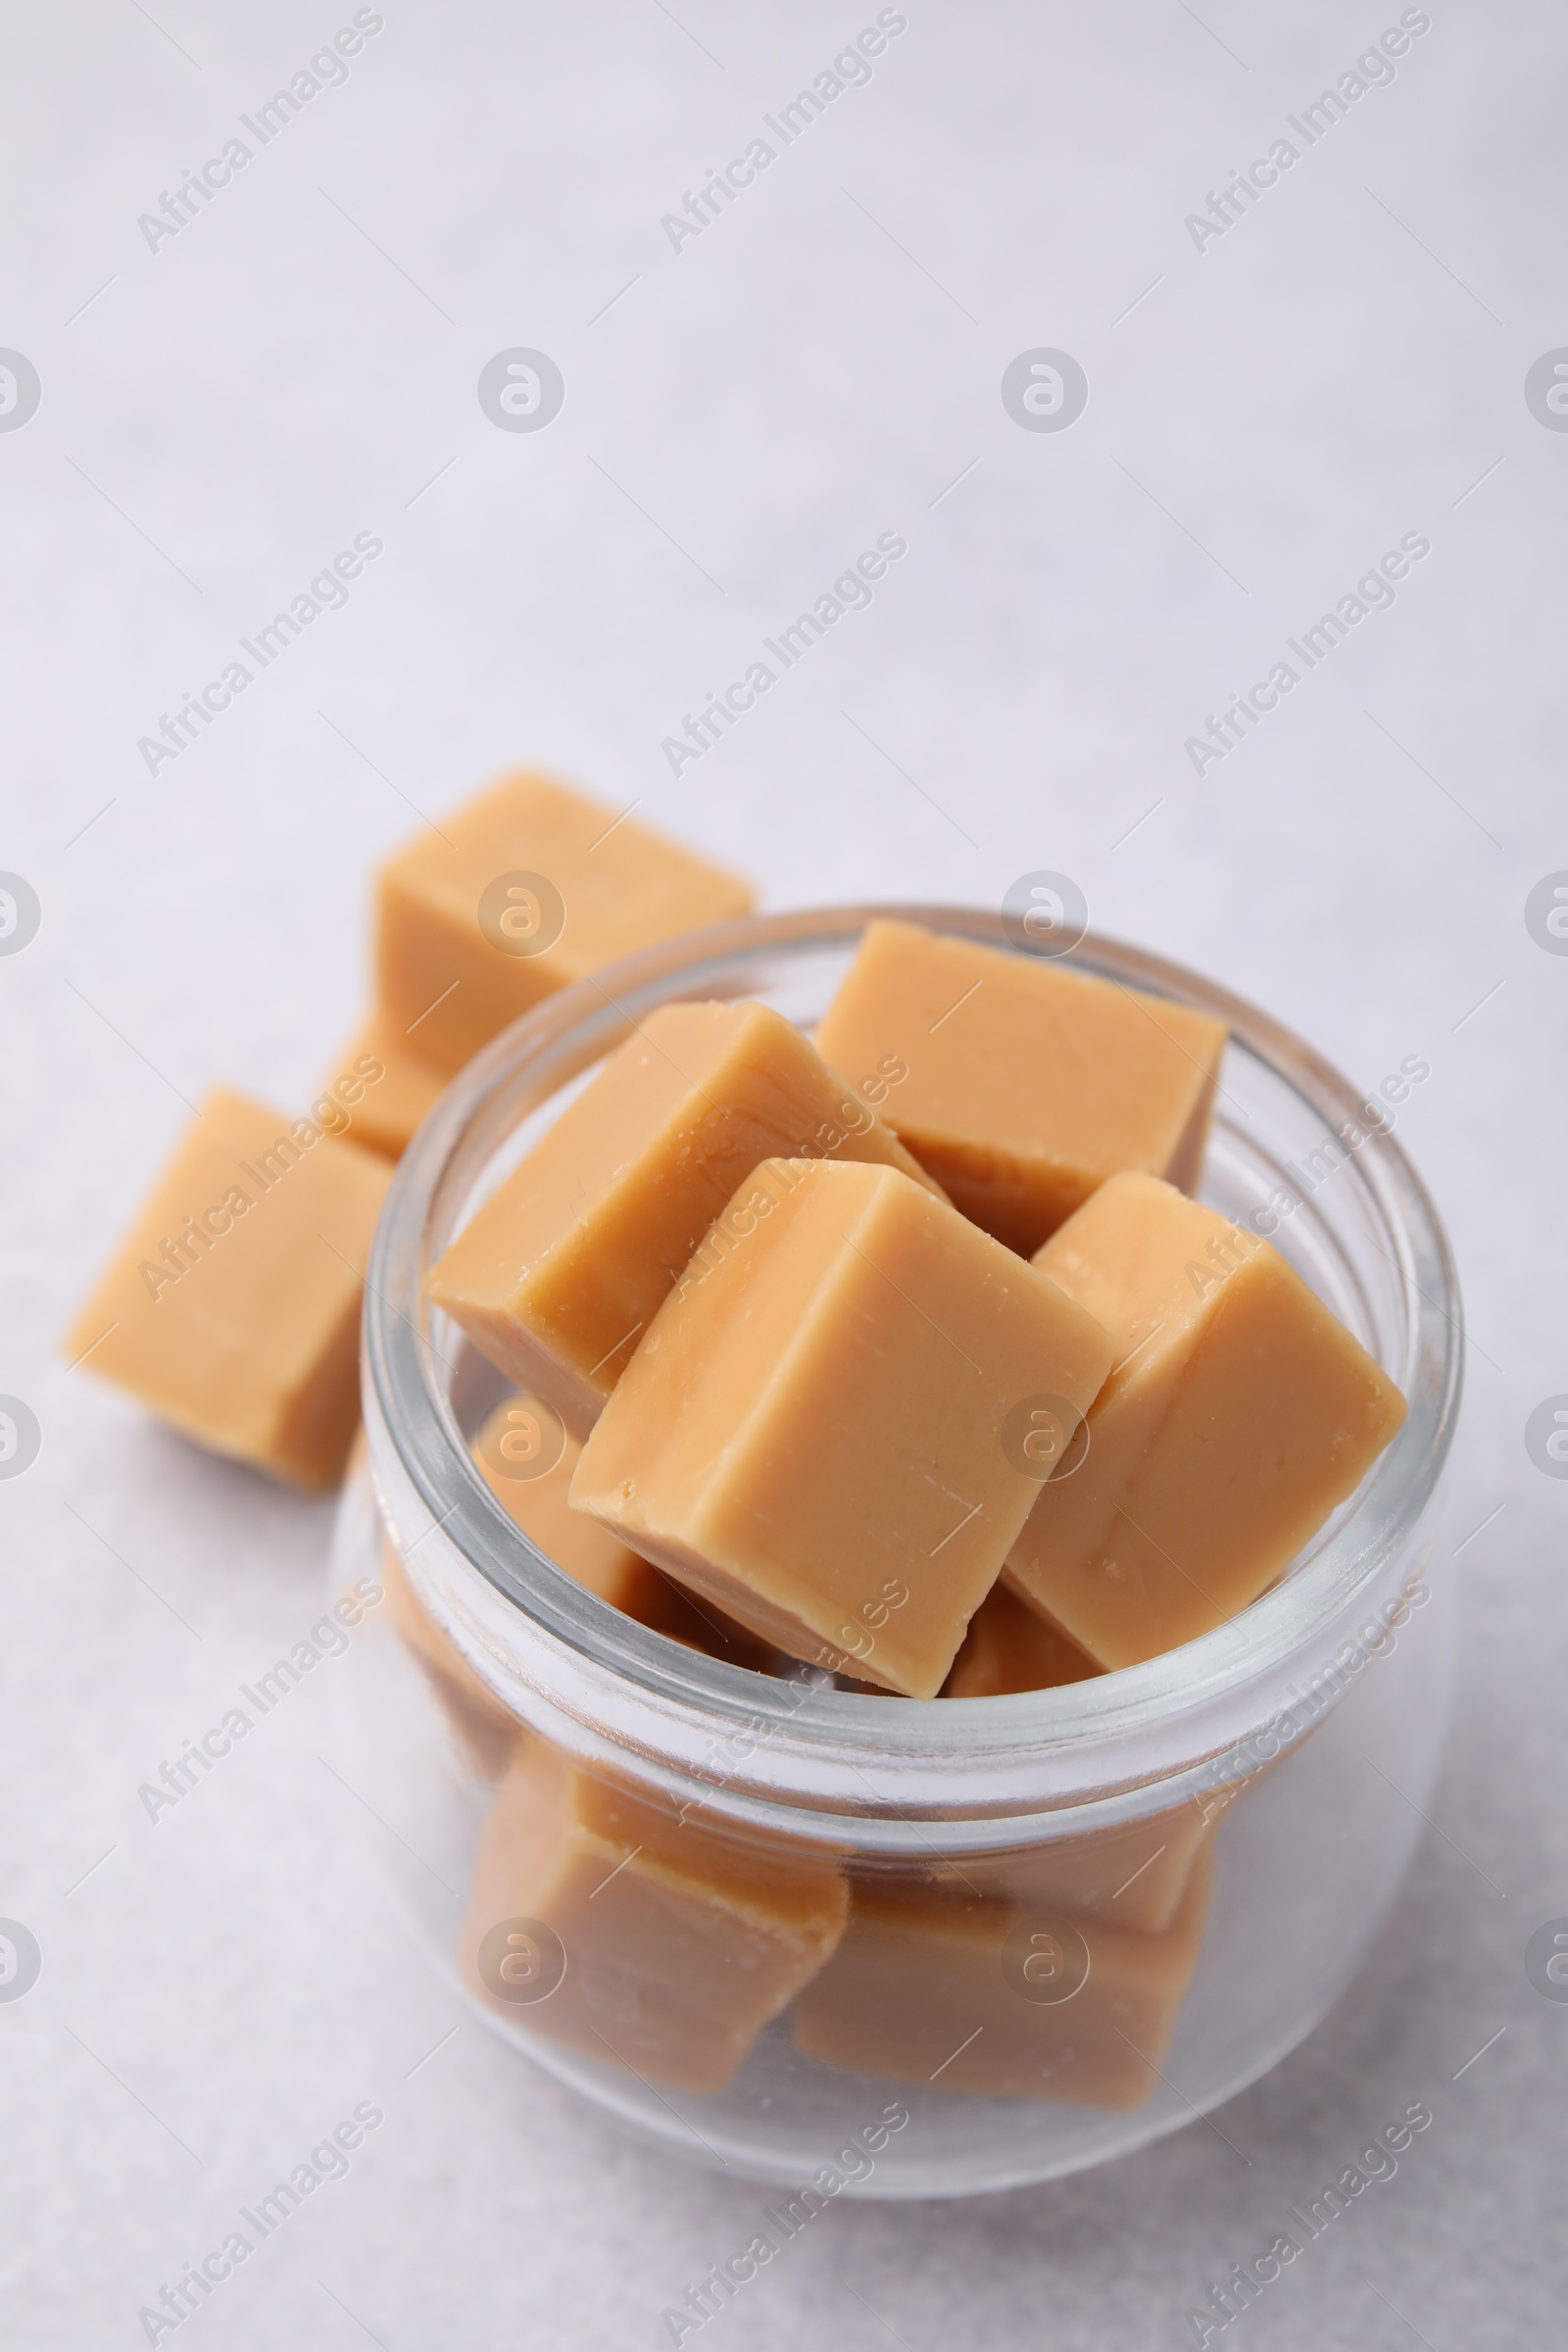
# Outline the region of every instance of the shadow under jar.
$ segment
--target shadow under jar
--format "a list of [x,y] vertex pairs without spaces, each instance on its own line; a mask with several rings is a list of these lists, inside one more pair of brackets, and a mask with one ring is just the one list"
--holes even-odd
[[1351,1978],[1390,1906],[1416,1842],[1444,1734],[1454,1642],[1451,1580],[1434,1570],[1435,1499],[1458,1406],[1460,1305],[1447,1245],[1421,1183],[1348,1083],[1277,1023],[1185,970],[1090,934],[1067,963],[1202,1008],[1231,1028],[1200,1197],[1273,1242],[1401,1388],[1409,1417],[1356,1493],[1264,1596],[1198,1641],[1134,1667],[1032,1693],[925,1701],[865,1692],[780,1658],[773,1674],[710,1655],[624,1616],[555,1565],[496,1499],[469,1448],[509,1385],[421,1296],[421,1278],[477,1204],[639,1019],[675,999],[761,999],[811,1029],[874,916],[892,915],[1007,951],[1001,917],[960,907],[845,907],[735,922],[654,950],[552,998],[471,1062],[439,1102],[401,1163],[375,1239],[364,1320],[367,1453],[343,1497],[333,1588],[376,1592],[340,1681],[345,1770],[392,1829],[385,1856],[435,1963],[506,2041],[671,2152],[810,2195],[931,2196],[1001,2189],[1099,2164],[1187,2124],[1269,2069],[1306,2034]]

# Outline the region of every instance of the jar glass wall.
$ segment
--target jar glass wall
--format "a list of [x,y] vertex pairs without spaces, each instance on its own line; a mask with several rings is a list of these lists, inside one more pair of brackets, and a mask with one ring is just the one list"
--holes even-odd
[[367,1457],[344,1494],[333,1563],[337,1585],[375,1593],[343,1677],[350,1760],[391,1830],[385,1855],[435,1961],[502,2036],[654,2140],[800,2193],[922,2196],[1003,2187],[1081,2169],[1180,2127],[1254,2079],[1298,2042],[1349,1980],[1392,1902],[1420,1830],[1444,1731],[1454,1632],[1448,1579],[1427,1573],[1459,1386],[1459,1299],[1446,1245],[1429,1202],[1379,1112],[1290,1033],[1189,972],[1089,936],[1069,964],[1218,1013],[1231,1029],[1200,1196],[1269,1237],[1402,1389],[1409,1418],[1368,1477],[1269,1593],[1201,1639],[1141,1665],[1058,1688],[1000,1697],[917,1700],[869,1693],[785,1660],[635,1622],[561,1570],[519,1525],[472,1450],[509,1385],[421,1296],[421,1277],[465,1219],[637,1020],[673,999],[760,998],[811,1028],[873,914],[892,914],[1009,950],[1002,918],[952,907],[835,909],[734,923],[648,953],[554,998],[476,1058],[443,1097],[397,1170],[368,1272],[365,1348]]

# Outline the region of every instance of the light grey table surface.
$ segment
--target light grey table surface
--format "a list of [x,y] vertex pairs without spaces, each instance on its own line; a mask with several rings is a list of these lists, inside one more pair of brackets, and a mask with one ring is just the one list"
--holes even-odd
[[[1567,964],[1526,930],[1526,894],[1568,861],[1560,668],[1568,553],[1568,439],[1526,407],[1526,369],[1568,340],[1562,19],[1545,5],[1448,6],[1311,146],[1286,125],[1395,25],[1397,6],[925,7],[700,236],[662,224],[878,12],[627,0],[558,10],[387,2],[350,69],[263,144],[240,128],[355,11],[97,0],[0,20],[1,342],[38,369],[38,414],[0,439],[3,865],[36,889],[42,928],[0,971],[5,1177],[0,1387],[38,1413],[42,1454],[0,1492],[0,1908],[39,1938],[43,1975],[0,2015],[0,2336],[29,2352],[140,2343],[137,2309],[359,2100],[387,2117],[353,2164],[188,2325],[213,2347],[657,2346],[660,2309],[747,2232],[758,2192],[632,2146],[465,2019],[401,1933],[355,1801],[327,1773],[319,1694],[289,1709],[177,1814],[147,1823],[136,1786],[316,1612],[331,1513],[191,1450],[58,1357],[58,1336],[203,1087],[219,1079],[300,1102],[363,1005],[368,868],[413,826],[524,757],[753,872],[769,906],[904,894],[991,904],[1032,868],[1076,876],[1100,927],[1200,966],[1289,1020],[1366,1084],[1414,1052],[1433,1064],[1400,1128],[1454,1235],[1473,1329],[1448,1547],[1468,1607],[1461,1684],[1430,1834],[1365,1974],[1302,2048],[1218,2117],[1102,2173],[988,2202],[835,2209],[702,2338],[738,2347],[1156,2347],[1191,2340],[1181,2314],[1408,2099],[1429,2100],[1435,2128],[1238,2326],[1257,2347],[1496,2347],[1546,2342],[1560,2324],[1568,2014],[1526,1981],[1526,1939],[1568,1906],[1563,1770],[1565,1486],[1526,1457],[1526,1416],[1568,1384],[1562,1251]],[[662,740],[884,530],[908,554],[718,746],[673,774]],[[362,531],[385,553],[196,743],[151,771],[139,741]],[[1198,772],[1186,741],[1408,532],[1431,553],[1240,746]],[[475,397],[483,364],[514,346],[550,354],[567,398],[545,431],[499,431]],[[1041,346],[1078,359],[1091,398],[1068,431],[1020,430],[998,389],[1008,361]],[[1229,175],[1287,136],[1299,158],[1220,236],[1188,225]],[[174,236],[138,222],[236,133],[252,157]]]

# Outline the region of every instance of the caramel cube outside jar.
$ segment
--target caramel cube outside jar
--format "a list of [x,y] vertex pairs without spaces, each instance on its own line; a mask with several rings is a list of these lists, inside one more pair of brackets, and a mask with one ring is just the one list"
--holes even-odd
[[614,810],[536,772],[510,775],[416,836],[381,866],[375,884],[375,968],[378,1007],[434,1071],[449,1078],[499,1031],[556,991],[642,948],[747,911],[753,899],[749,884]]
[[391,1172],[384,1158],[304,1117],[295,1120],[236,1092],[211,1091],[63,1343],[67,1355],[122,1389],[196,1442],[311,1489],[338,1481],[359,1422],[359,1324],[364,1269]]

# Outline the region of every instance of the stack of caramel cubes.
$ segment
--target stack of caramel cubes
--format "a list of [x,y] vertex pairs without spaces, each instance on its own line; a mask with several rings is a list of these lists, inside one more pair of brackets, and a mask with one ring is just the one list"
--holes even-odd
[[[472,1443],[475,1479],[563,1576],[695,1656],[893,1702],[997,1701],[1130,1668],[1199,1638],[1257,1598],[1353,1491],[1405,1416],[1399,1391],[1270,1244],[1195,1200],[1227,1038],[1220,1021],[1119,983],[898,921],[873,921],[812,1039],[761,1002],[669,1002],[640,1021],[460,1229],[426,1277],[427,1297],[509,1384]],[[430,1692],[459,1769],[488,1792],[461,1946],[467,1982],[501,2015],[525,1992],[533,2031],[659,2084],[718,2090],[786,2009],[799,2051],[834,2067],[951,2091],[1128,2106],[1150,2096],[1203,1940],[1218,1802],[1159,1808],[1107,1829],[895,1869],[857,1856],[845,1822],[809,1816],[792,1837],[741,1828],[717,1787],[679,1806],[625,1769],[587,1764],[521,1727],[427,1614],[405,1566],[387,1549],[388,1620]],[[205,1445],[316,1487],[339,1477],[357,1421],[356,1336],[365,1258],[393,1163],[450,1077],[518,1014],[634,950],[747,910],[745,883],[541,776],[513,775],[385,863],[375,879],[374,1006],[306,1115],[293,1119],[227,1091],[210,1096],[67,1345]]]

